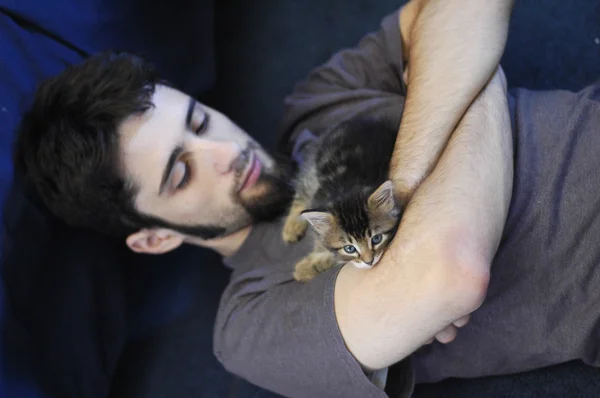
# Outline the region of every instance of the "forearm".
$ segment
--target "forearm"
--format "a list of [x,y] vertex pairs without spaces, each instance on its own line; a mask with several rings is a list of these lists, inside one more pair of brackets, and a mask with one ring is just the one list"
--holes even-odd
[[381,368],[397,362],[411,353],[449,324],[476,309],[485,295],[490,265],[500,240],[508,209],[512,187],[512,136],[505,89],[496,78],[470,107],[456,130],[434,171],[418,189],[406,210],[399,231],[388,251],[377,267],[366,272],[346,267],[340,273],[336,287],[336,312],[340,329],[349,349],[364,366],[371,368]]
[[416,192],[403,223],[411,234],[424,235],[430,228],[445,234],[459,225],[466,242],[472,242],[470,252],[476,251],[484,264],[489,265],[494,257],[504,226],[512,193],[514,160],[512,133],[504,77],[501,72],[497,72],[490,82],[472,104],[460,122],[433,172]]
[[504,50],[513,0],[465,0],[459,1],[437,0],[414,0],[405,6],[400,15],[404,52],[408,54],[409,67],[407,96],[390,171],[398,197],[404,200],[410,196],[434,166],[454,129],[468,107],[495,71]]

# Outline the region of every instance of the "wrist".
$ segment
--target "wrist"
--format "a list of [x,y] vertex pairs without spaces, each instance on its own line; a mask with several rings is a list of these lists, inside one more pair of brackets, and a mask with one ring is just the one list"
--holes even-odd
[[416,188],[415,189],[416,184],[411,180],[404,178],[392,178],[394,189],[394,198],[399,206],[400,205],[403,209],[409,201]]

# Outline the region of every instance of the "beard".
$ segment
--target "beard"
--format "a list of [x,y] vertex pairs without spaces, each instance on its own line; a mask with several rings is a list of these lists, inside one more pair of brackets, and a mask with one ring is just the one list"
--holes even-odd
[[294,194],[294,190],[291,182],[293,174],[293,169],[291,161],[280,159],[276,161],[275,172],[263,173],[256,184],[257,189],[261,193],[248,199],[243,199],[238,195],[238,201],[250,216],[252,223],[273,221],[278,218],[288,209]]
[[288,209],[294,195],[294,189],[291,182],[295,170],[292,161],[281,156],[274,156],[275,165],[272,171],[264,170],[251,189],[253,193],[250,197],[245,197],[239,193],[232,194],[235,207],[223,215],[224,220],[221,225],[199,225],[191,226],[168,224],[162,225],[184,234],[207,240],[224,237],[234,233],[252,224],[256,223],[273,221],[283,215]]

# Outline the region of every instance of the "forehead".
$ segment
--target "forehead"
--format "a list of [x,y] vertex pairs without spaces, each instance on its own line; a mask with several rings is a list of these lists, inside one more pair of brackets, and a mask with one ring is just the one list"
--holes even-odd
[[353,237],[360,238],[364,237],[367,230],[370,226],[370,217],[365,204],[366,199],[358,194],[353,196],[349,196],[343,200],[337,202],[333,209],[342,230]]
[[156,174],[161,172],[173,148],[181,141],[186,128],[185,123],[190,97],[179,91],[162,85],[158,85],[152,98],[153,106],[143,114],[131,116],[121,124],[119,131],[119,141],[121,166],[127,179],[139,186],[144,187],[151,184],[155,179]]
[[163,142],[169,143],[173,140],[175,136],[185,128],[185,119],[190,97],[181,92],[165,86],[158,85],[152,98],[152,102],[154,106],[147,110],[144,114],[132,116],[123,122],[120,127],[120,145],[123,149],[124,155],[134,153],[141,150],[146,151],[158,146]]

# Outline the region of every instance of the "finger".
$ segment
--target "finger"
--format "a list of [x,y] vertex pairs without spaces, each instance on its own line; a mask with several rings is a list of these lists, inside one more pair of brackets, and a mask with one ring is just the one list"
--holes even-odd
[[453,322],[453,325],[457,327],[458,328],[460,328],[464,326],[468,323],[470,319],[470,315],[467,315]]
[[451,342],[456,338],[457,332],[457,328],[453,325],[449,325],[441,331],[436,334],[435,338],[441,343],[446,344]]
[[403,80],[405,84],[408,84],[408,67],[406,67],[403,73]]

